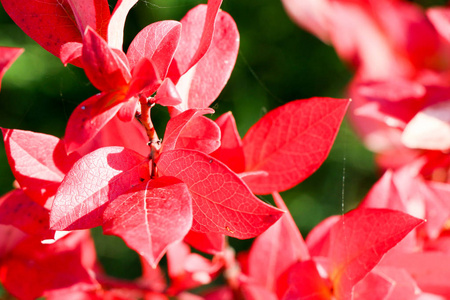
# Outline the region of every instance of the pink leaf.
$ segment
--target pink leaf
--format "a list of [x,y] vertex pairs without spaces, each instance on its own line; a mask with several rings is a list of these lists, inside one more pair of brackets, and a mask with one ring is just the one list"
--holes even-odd
[[95,87],[101,91],[114,91],[128,85],[131,77],[129,66],[125,55],[119,51],[113,51],[104,39],[89,27],[86,30],[83,40],[82,57],[83,67],[88,78]]
[[320,275],[317,269],[315,262],[311,260],[298,262],[291,267],[288,272],[288,289],[281,299],[286,300],[307,300],[311,299],[318,300],[326,300],[331,299],[332,295],[330,290],[332,289]]
[[102,225],[102,215],[105,208],[105,204],[115,199],[135,186],[149,179],[148,161],[142,156],[131,150],[120,147],[105,147],[92,152],[78,160],[66,176],[61,184],[54,200],[50,216],[50,225],[52,229],[69,230],[88,228]]
[[74,152],[93,139],[97,134],[117,113],[123,105],[120,101],[124,96],[121,92],[117,93],[101,93],[93,96],[86,100],[76,107],[69,119],[66,129],[65,136],[65,146],[68,153]]
[[[354,292],[354,299],[375,300],[381,300],[379,299],[387,300],[395,284],[395,283],[380,274],[373,272],[369,272],[364,278],[355,285]],[[398,298],[401,299],[409,299],[407,298]],[[412,299],[416,298],[413,295]]]
[[[370,274],[373,273],[377,274],[383,277],[390,282],[391,286],[389,293],[387,297],[385,297],[386,300],[407,299],[415,299],[420,292],[420,290],[415,280],[405,269],[401,268],[392,267],[386,266],[382,266],[378,265]],[[373,290],[373,285],[366,284],[368,293],[369,292],[370,294]],[[365,279],[361,281],[356,285],[355,290],[355,294],[358,287]]]
[[450,109],[450,101],[445,101],[429,106],[417,113],[409,122],[402,133],[401,140],[406,147],[413,148],[447,151],[450,149],[450,119],[449,115]]
[[231,170],[237,173],[244,172],[245,168],[245,160],[244,156],[243,145],[237,129],[236,123],[234,118],[231,112],[227,112],[215,120],[221,131],[221,143],[220,148],[210,155],[225,163]]
[[330,242],[329,257],[331,264],[331,268],[330,277],[333,283],[336,298],[345,299],[351,297],[353,287],[359,281],[379,262],[385,253],[403,239],[410,231],[424,222],[402,212],[384,209],[363,209],[359,208],[344,215],[332,228],[330,234]]
[[174,106],[179,104],[183,101],[182,100],[177,90],[176,86],[175,86],[170,78],[166,78],[161,85],[158,90],[155,96],[154,97],[154,102],[163,106]]
[[175,58],[180,75],[184,74],[204,56],[210,46],[213,36],[215,22],[222,0],[209,0],[207,5],[200,5],[190,10],[181,21],[182,27],[181,39],[177,50],[175,54]]
[[406,253],[398,252],[388,253],[381,263],[383,267],[388,266],[406,270],[416,282],[419,287],[422,291],[444,296],[447,300],[450,296],[450,287],[447,280],[450,275],[450,256],[446,253],[433,251]]
[[[164,139],[162,146],[163,151],[167,151],[179,148],[189,142],[186,140],[182,140],[184,134],[184,139],[188,138],[189,133],[194,133],[195,127],[193,128],[188,125],[203,114],[212,113],[215,111],[211,109],[191,109],[169,120],[166,129]],[[211,124],[207,124],[210,126],[207,128],[213,132],[208,132],[207,129],[205,133],[206,137],[206,141],[210,140],[213,144],[215,140],[217,148],[220,137],[220,132],[217,126],[211,126]]]
[[60,57],[61,61],[66,67],[68,63],[71,63],[77,66],[82,66],[81,58],[82,54],[82,50],[83,44],[79,42],[68,42],[64,44],[63,44],[60,49]]
[[446,40],[450,43],[450,33],[449,29],[450,23],[450,9],[445,7],[435,7],[427,10],[426,15],[440,35]]
[[24,49],[22,48],[21,48],[0,47],[0,87],[1,85],[1,81],[5,73],[16,59],[23,53]]
[[142,256],[155,268],[161,258],[164,254],[168,246],[178,241],[181,241],[188,232],[192,224],[192,215],[191,198],[188,190],[185,184],[177,179],[172,177],[161,177],[141,184],[121,195],[107,206],[103,214],[103,229],[105,234],[109,234],[116,235],[124,239],[128,246],[135,250]]
[[188,122],[178,138],[176,146],[177,149],[188,149],[197,150],[206,154],[208,154],[218,149],[220,145],[220,130],[215,122],[203,116],[199,116],[196,118],[194,118]]
[[111,17],[108,28],[108,34],[107,39],[110,46],[117,49],[122,49],[124,29],[125,21],[129,11],[139,0],[118,0]]
[[407,100],[419,99],[425,96],[426,91],[425,87],[421,84],[417,82],[398,78],[399,79],[391,79],[388,81],[375,81],[365,82],[361,83],[358,87],[358,91],[361,95],[370,99],[377,100],[387,100],[393,102],[397,102]]
[[327,156],[335,138],[349,102],[350,100],[325,98],[312,98],[305,100],[299,100],[288,103],[268,113],[249,130],[243,140],[246,163],[246,171],[266,171],[269,176],[255,180],[249,178],[246,182],[255,194],[266,194],[277,191],[283,191],[296,185],[310,175],[320,166]]
[[193,211],[194,217],[192,229],[196,231],[207,233],[207,232],[220,233],[243,239],[253,237],[261,233],[281,217],[283,212],[257,199],[238,176],[216,159],[197,151],[184,149],[163,152],[157,162],[158,169],[161,174],[178,178],[188,185],[193,201]]
[[306,243],[310,253],[314,257],[321,256],[325,257],[329,254],[330,240],[329,238],[330,234],[330,230],[339,220],[341,216],[331,216],[322,221],[315,227],[311,230],[306,239]]
[[253,281],[263,287],[267,290],[275,293],[281,296],[277,284],[278,279],[290,266],[299,261],[310,259],[306,246],[300,233],[280,196],[277,194],[273,196],[278,198],[276,202],[279,208],[287,211],[280,219],[266,231],[256,238],[250,251],[249,258],[249,275]]
[[163,21],[150,24],[137,34],[128,49],[127,55],[132,69],[138,64],[140,60],[145,59],[151,60],[156,67],[157,73],[160,78],[165,78],[168,69],[178,45],[181,33],[181,23],[174,21]]
[[22,190],[17,189],[0,198],[0,224],[12,225],[26,233],[37,236],[42,239],[49,238],[53,238],[54,234],[54,231],[49,230],[49,211],[29,198]]
[[180,79],[178,87],[184,101],[182,105],[177,106],[176,109],[183,111],[190,108],[204,108],[209,106],[218,96],[224,87],[230,76],[235,64],[238,52],[239,44],[239,34],[236,24],[230,15],[220,10],[217,16],[213,39],[208,50],[200,60],[183,76]]
[[244,299],[251,300],[278,300],[278,297],[273,293],[269,291],[268,291],[264,288],[252,283],[244,283],[241,288],[241,292],[243,296]]
[[25,193],[35,201],[43,205],[49,197],[55,194],[57,189],[65,174],[72,166],[75,161],[79,158],[78,154],[67,156],[63,143],[56,137],[49,135],[27,131],[6,129],[2,129],[4,138],[7,157],[14,175],[20,186],[24,189]]

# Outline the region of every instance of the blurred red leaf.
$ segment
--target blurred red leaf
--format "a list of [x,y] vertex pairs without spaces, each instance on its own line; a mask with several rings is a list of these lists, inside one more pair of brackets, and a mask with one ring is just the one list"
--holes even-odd
[[77,231],[50,245],[42,245],[38,239],[29,238],[20,243],[2,262],[0,269],[0,280],[3,286],[13,295],[21,299],[35,299],[43,295],[45,291],[64,290],[92,290],[98,287],[98,286],[89,274],[94,266],[94,261],[89,261],[84,257],[93,254],[95,258],[95,250],[93,242],[88,231]]
[[276,203],[279,208],[286,210],[285,214],[272,226],[258,237],[254,241],[248,258],[249,272],[252,282],[257,283],[268,291],[275,293],[280,297],[282,296],[277,285],[280,276],[292,265],[299,261],[310,259],[308,251],[301,235],[294,221],[290,215],[279,194],[273,196],[277,198]]
[[31,199],[20,189],[13,190],[0,198],[0,223],[6,225],[12,225],[26,233],[37,236],[37,238],[46,239],[54,237],[54,231],[49,229],[49,210],[36,203]]
[[0,87],[1,85],[1,81],[5,73],[16,59],[23,53],[24,49],[20,48],[2,47],[0,47]]
[[187,243],[198,250],[213,255],[223,251],[225,246],[225,237],[223,234],[211,233],[203,233],[190,230],[183,240]]
[[315,262],[311,260],[305,260],[307,261],[297,262],[291,266],[288,271],[288,289],[281,299],[286,300],[307,300],[311,299],[318,300],[327,300],[332,299],[331,287],[319,274]]

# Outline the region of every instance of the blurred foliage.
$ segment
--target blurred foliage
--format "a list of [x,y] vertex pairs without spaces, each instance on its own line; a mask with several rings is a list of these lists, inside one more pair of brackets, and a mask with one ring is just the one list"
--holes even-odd
[[[299,28],[286,15],[280,1],[266,0],[251,1],[225,0],[221,8],[233,16],[238,26],[241,38],[240,50],[236,65],[228,84],[212,107],[217,111],[213,118],[232,110],[242,136],[266,112],[289,101],[317,96],[343,97],[345,88],[352,74],[338,58],[333,49]],[[61,137],[71,112],[80,102],[97,93],[81,70],[73,66],[64,67],[58,59],[44,50],[22,32],[1,8],[0,13],[0,45],[22,47],[26,50],[7,72],[3,80],[0,96],[0,126],[47,133]],[[344,123],[328,159],[316,173],[295,188],[282,193],[304,237],[319,222],[330,215],[342,213],[356,206],[377,178],[372,155],[360,143],[348,124]],[[142,28],[153,22],[166,19],[179,20],[191,7],[207,1],[179,0],[156,0],[152,1],[140,1],[132,10],[126,22],[125,48]],[[139,257],[118,238],[102,235],[101,228],[93,230],[98,254],[107,272],[118,277],[132,278],[140,275]],[[7,193],[12,187],[13,179],[2,144],[0,150],[0,194]],[[161,108],[153,113],[157,129],[163,128],[168,116]],[[230,244],[239,249],[247,249],[251,242],[231,240]],[[112,8],[116,1],[109,1]]]

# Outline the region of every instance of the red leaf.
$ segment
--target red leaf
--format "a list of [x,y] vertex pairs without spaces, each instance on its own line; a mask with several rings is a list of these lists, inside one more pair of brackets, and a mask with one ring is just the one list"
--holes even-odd
[[282,216],[283,212],[257,199],[238,176],[217,160],[196,150],[183,150],[164,151],[157,162],[158,169],[161,174],[178,178],[188,185],[193,201],[193,210],[194,218],[192,227],[193,231],[220,233],[243,239],[253,237],[263,232]]
[[60,57],[61,46],[69,42],[82,42],[82,33],[79,29],[88,26],[88,25],[105,37],[105,25],[109,19],[109,6],[106,0],[97,1],[91,0],[76,1],[62,0],[64,1],[51,0],[43,2],[36,0],[25,1],[1,0],[2,4],[6,11],[16,24],[29,36],[33,39],[45,49],[54,55]]
[[277,222],[255,240],[250,251],[249,258],[249,275],[253,282],[257,283],[265,289],[274,293],[281,297],[282,295],[278,289],[277,282],[280,277],[290,266],[299,261],[310,259],[308,251],[301,235],[279,194],[273,196],[277,198],[276,204],[280,203],[279,208],[283,209],[287,211]]
[[0,224],[0,239],[3,243],[0,243],[0,258],[4,257],[10,252],[22,241],[28,237],[28,235],[22,231],[13,226],[9,225],[4,225]]
[[22,190],[17,189],[0,198],[0,224],[12,225],[26,233],[37,236],[42,239],[50,238],[54,238],[54,231],[49,230],[49,211],[29,198]]
[[225,237],[223,234],[211,233],[204,233],[193,231],[192,230],[185,236],[184,241],[193,247],[202,252],[214,255],[218,253],[223,251],[225,246]]
[[50,225],[52,229],[64,230],[71,230],[89,228],[102,225],[102,215],[105,208],[105,204],[115,199],[135,186],[149,179],[148,161],[142,156],[131,150],[120,147],[105,147],[92,152],[78,160],[66,176],[61,184],[54,200],[50,216]]
[[311,260],[306,260],[308,261],[299,262],[293,265],[288,272],[288,289],[282,299],[285,300],[307,300],[311,299],[318,300],[325,300],[332,299],[331,288],[323,278],[319,274],[315,263]]
[[67,42],[82,42],[81,34],[74,19],[72,9],[67,1],[62,1],[52,0],[44,2],[37,0],[24,1],[8,0],[1,0],[3,6],[5,10],[15,23],[29,36],[45,49],[59,58],[60,47]]
[[23,53],[24,49],[22,48],[21,48],[0,47],[0,87],[1,85],[1,81],[5,73],[16,59]]
[[18,245],[10,255],[3,261],[0,267],[0,280],[7,291],[20,299],[35,299],[43,295],[45,291],[64,290],[75,290],[92,289],[97,286],[89,273],[92,272],[93,263],[85,259],[85,257],[95,255],[95,250],[93,242],[89,235],[89,231],[78,231],[70,234],[64,238],[51,245],[42,245],[39,240],[29,238]]
[[65,136],[65,146],[69,154],[76,151],[94,138],[102,129],[117,113],[124,103],[120,101],[124,98],[124,94],[120,92],[114,93],[101,93],[93,96],[86,100],[76,107],[69,119],[66,129]]
[[144,156],[148,156],[150,152],[150,148],[147,144],[148,140],[144,127],[136,120],[129,122],[123,122],[116,116],[111,119],[98,133],[92,140],[76,151],[83,155],[87,154],[101,147],[119,146],[133,150]]
[[236,123],[234,118],[231,112],[228,112],[217,118],[215,122],[220,128],[221,133],[220,148],[215,151],[211,155],[227,165],[230,169],[237,173],[244,172],[245,168],[245,160],[244,156],[243,145],[237,129]]
[[254,193],[261,194],[266,194],[277,191],[281,191],[291,188],[313,173],[322,163],[327,156],[333,143],[349,102],[350,100],[325,98],[312,98],[305,100],[299,100],[288,103],[268,113],[249,130],[243,140],[246,163],[246,171],[266,171],[269,176],[261,178],[256,177],[249,178],[246,182]]
[[168,246],[183,239],[190,229],[192,225],[192,215],[191,198],[188,190],[185,184],[177,179],[172,177],[161,177],[141,184],[118,197],[108,205],[103,214],[103,230],[105,234],[111,234],[121,237],[127,244],[131,248],[135,250],[142,256],[155,268],[159,261],[165,253]]
[[89,27],[88,27],[83,38],[82,59],[85,72],[90,81],[95,87],[101,91],[114,91],[127,85],[131,78],[128,62],[125,55],[119,51],[114,51],[109,46],[105,40]]
[[175,108],[181,111],[191,108],[204,108],[209,106],[218,96],[224,87],[230,76],[235,64],[238,52],[239,44],[239,34],[236,24],[230,15],[220,10],[217,16],[213,39],[207,51],[201,59],[185,75],[181,77],[177,86],[181,95],[183,95],[183,103]]
[[[133,77],[130,83],[130,88],[127,94],[127,98],[131,97],[136,96],[141,93],[146,94],[152,95],[157,89],[161,85],[162,81],[159,76],[155,64],[150,60],[146,58],[142,58],[138,63],[133,70],[132,75]],[[134,117],[134,111],[133,114],[131,117]]]
[[181,37],[178,48],[175,54],[175,58],[180,75],[182,75],[198,62],[205,54],[209,48],[213,37],[215,20],[219,10],[222,0],[209,0],[207,5],[199,5],[189,11],[181,21],[182,29]]
[[165,78],[168,69],[178,45],[181,33],[181,23],[174,21],[162,21],[150,24],[138,33],[128,48],[127,55],[132,69],[144,58],[152,61],[152,63],[156,66],[157,72],[160,78]]
[[49,197],[55,194],[57,189],[65,174],[72,166],[75,161],[79,158],[79,154],[74,154],[68,157],[63,144],[59,139],[53,136],[44,134],[27,131],[6,129],[2,129],[4,138],[7,157],[14,175],[19,184],[29,197],[42,205],[46,202]]
[[118,49],[122,49],[124,29],[125,21],[129,11],[139,0],[118,0],[115,7],[110,20],[108,28],[108,38],[107,36],[108,44],[113,48]]
[[[191,109],[169,120],[167,124],[164,139],[162,146],[163,151],[173,150],[177,148],[184,148],[187,146],[191,149],[196,150],[200,148],[194,144],[198,143],[203,144],[209,148],[216,148],[219,146],[220,132],[219,128],[215,124],[205,123],[209,127],[195,128],[202,125],[197,123],[191,124],[203,114],[212,113],[215,111],[211,109]],[[199,136],[195,134],[197,130],[204,134]],[[189,135],[193,135],[193,139],[189,140]],[[196,140],[201,137],[203,139]]]
[[402,212],[384,209],[363,209],[359,208],[344,215],[332,228],[330,234],[330,242],[329,257],[331,264],[331,268],[330,277],[333,282],[335,296],[340,299],[350,299],[354,285],[364,277],[381,259],[385,253],[403,239],[410,231],[424,222]]
[[92,28],[102,37],[106,39],[107,25],[110,19],[110,13],[109,6],[107,0],[67,0],[72,10],[73,16],[78,26],[80,32],[83,34],[88,26]]

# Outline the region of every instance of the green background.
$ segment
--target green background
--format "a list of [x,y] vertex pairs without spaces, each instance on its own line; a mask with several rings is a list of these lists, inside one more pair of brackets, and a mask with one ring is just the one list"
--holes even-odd
[[[279,1],[269,0],[248,1],[236,0],[224,0],[222,10],[230,13],[237,23],[241,38],[240,49],[235,68],[227,85],[212,107],[217,111],[213,118],[227,111],[233,111],[241,135],[268,111],[289,101],[317,96],[345,97],[345,87],[352,75],[352,71],[339,60],[333,49],[295,25],[288,17]],[[97,92],[80,69],[72,66],[63,67],[59,59],[45,51],[18,28],[1,8],[0,13],[0,46],[24,47],[25,51],[5,74],[0,95],[0,126],[46,133],[62,137],[71,111],[81,102]],[[298,226],[304,236],[319,222],[330,215],[341,213],[355,207],[378,177],[372,155],[360,143],[348,124],[344,122],[329,157],[320,169],[297,187],[282,193]],[[206,1],[157,0],[151,1],[140,1],[132,10],[127,20],[125,31],[125,48],[139,31],[147,25],[158,20],[169,19],[179,20],[191,8]],[[140,271],[137,255],[126,247],[119,238],[101,235],[101,228],[94,231],[98,254],[107,271],[116,276],[130,278],[138,276]],[[2,144],[0,148],[0,195],[12,189],[13,176],[10,170]],[[239,250],[246,249],[251,245],[251,241],[239,241],[231,239],[230,243]],[[161,109],[152,115],[158,121],[167,122],[167,114]],[[164,127],[164,122],[155,127]],[[265,196],[264,201],[272,201]],[[109,1],[113,8],[115,2]]]

